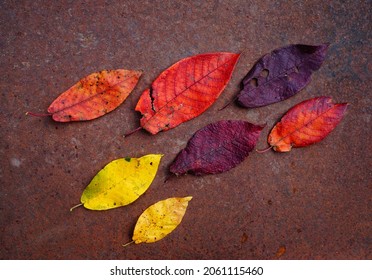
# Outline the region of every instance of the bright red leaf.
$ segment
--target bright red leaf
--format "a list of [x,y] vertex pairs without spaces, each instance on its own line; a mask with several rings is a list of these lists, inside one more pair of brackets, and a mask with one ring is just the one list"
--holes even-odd
[[302,102],[290,109],[274,127],[271,131],[268,138],[268,142],[271,148],[278,152],[288,152],[294,147],[304,147],[319,142],[324,138],[336,127],[343,117],[349,104],[345,103],[333,104],[331,97],[317,97]]
[[141,71],[119,69],[117,70],[105,70],[91,74],[81,80],[69,89],[63,93],[48,107],[48,114],[27,113],[37,116],[52,116],[53,120],[60,122],[79,121],[89,120],[97,118],[115,109],[125,100],[135,87],[142,73]]
[[143,128],[153,134],[173,128],[184,122],[194,118],[202,113],[213,104],[213,103],[219,96],[229,81],[236,63],[239,57],[239,54],[221,52],[217,53],[203,54],[183,59],[173,65],[160,74],[160,76],[152,83],[152,87],[144,91],[141,96],[135,109],[142,113],[141,127],[137,129]]

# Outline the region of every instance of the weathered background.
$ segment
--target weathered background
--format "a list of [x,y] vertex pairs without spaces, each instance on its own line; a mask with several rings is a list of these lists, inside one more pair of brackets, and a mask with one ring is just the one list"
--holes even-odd
[[[371,1],[157,1],[35,1],[1,1],[0,18],[1,74],[0,78],[1,168],[0,177],[1,185],[1,238],[0,259],[310,259],[371,259],[371,197],[372,191],[371,134]],[[332,96],[336,102],[349,102],[351,106],[342,122],[325,140],[315,145],[283,154],[271,152],[263,154],[253,153],[241,164],[229,172],[215,176],[195,177],[190,175],[174,178],[163,184],[169,165],[195,131],[209,123],[223,119],[242,119],[258,124],[268,123],[258,143],[259,148],[266,147],[266,137],[271,127],[289,108],[303,100],[320,95]],[[243,52],[229,84],[217,102],[203,115],[172,130],[153,136],[143,131],[123,140],[122,134],[138,126],[140,115],[133,110],[141,93],[165,69],[180,59],[197,54],[216,51]],[[248,110],[234,105],[222,111],[217,110],[238,93],[240,81],[260,56],[276,48],[293,43],[319,44],[330,42],[328,55],[321,69],[313,75],[312,82],[296,96],[286,101],[258,109]],[[88,122],[61,124],[50,119],[25,116],[25,111],[44,112],[56,97],[84,76],[99,70],[116,68],[143,69],[144,74],[135,90],[119,108],[104,117]],[[146,194],[130,206],[99,212],[79,208],[70,213],[69,208],[78,203],[83,190],[98,170],[113,159],[126,156],[137,157],[150,153],[165,153],[157,177]],[[121,244],[129,241],[137,218],[145,208],[157,201],[168,197],[193,195],[182,224],[167,238],[157,243],[134,245],[122,249]]]

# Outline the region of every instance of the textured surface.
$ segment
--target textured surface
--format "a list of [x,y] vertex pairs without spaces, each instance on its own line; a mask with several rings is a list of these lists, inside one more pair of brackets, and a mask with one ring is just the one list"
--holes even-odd
[[[367,1],[297,1],[295,5],[288,1],[129,1],[117,1],[106,4],[101,1],[2,1],[0,15],[1,74],[0,79],[1,173],[0,212],[1,234],[0,258],[5,259],[297,259],[371,259],[371,138],[371,29],[371,4]],[[261,135],[257,148],[267,147],[266,136],[270,129],[290,107],[314,96],[331,96],[336,103],[347,102],[351,104],[343,120],[329,136],[320,143],[284,154],[269,152],[263,154],[253,153],[243,163],[226,173],[200,177],[185,175],[163,184],[169,165],[195,131],[212,122],[224,119],[241,119],[257,124],[268,123]],[[181,59],[195,54],[220,51],[242,53],[231,79],[223,94],[203,115],[176,128],[154,136],[142,130],[124,140],[122,134],[139,124],[139,114],[133,111],[140,95],[164,69]],[[295,43],[318,45],[325,42],[331,43],[321,69],[312,75],[312,82],[298,94],[285,101],[252,110],[231,106],[222,111],[217,110],[239,93],[241,79],[261,56],[276,48]],[[99,69],[144,69],[141,80],[122,106],[105,116],[89,122],[57,123],[48,118],[25,117],[25,112],[46,108],[62,92],[81,78]],[[97,172],[108,162],[120,157],[139,157],[150,153],[164,153],[156,178],[146,193],[132,205],[101,212],[85,210],[82,206],[70,213],[69,208],[78,201],[83,190]],[[194,196],[178,229],[159,242],[122,248],[122,244],[131,240],[134,226],[140,214],[153,203],[169,197]]]

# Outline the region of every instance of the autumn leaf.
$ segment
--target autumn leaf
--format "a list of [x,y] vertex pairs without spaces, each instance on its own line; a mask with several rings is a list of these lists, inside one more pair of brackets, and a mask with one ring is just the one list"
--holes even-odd
[[234,167],[243,161],[254,148],[264,126],[255,125],[248,122],[236,120],[223,120],[218,122],[210,124],[199,130],[194,135],[189,141],[185,149],[181,151],[173,162],[170,167],[170,171],[177,175],[184,174],[188,172],[196,175],[215,174],[227,171]]
[[237,103],[242,106],[248,108],[252,108],[264,106],[284,100],[294,95],[304,88],[311,80],[312,73],[320,68],[325,58],[328,47],[328,44],[316,46],[298,44],[294,44],[281,48],[275,50],[259,59],[243,80],[242,83],[243,88],[237,97]]
[[283,245],[281,245],[278,249],[275,255],[278,259],[279,258],[286,252],[286,247]]
[[[141,126],[134,131],[143,128],[152,134],[156,134],[161,131],[165,131],[175,127],[184,122],[193,119],[202,113],[214,103],[224,89],[231,77],[234,68],[240,54],[222,52],[218,53],[203,54],[190,57],[181,60],[162,72],[158,78],[152,83],[152,87],[143,92],[137,104],[135,110],[141,112],[142,116],[141,121]],[[131,133],[125,134],[130,135]]]
[[188,204],[188,202],[193,198],[189,195],[188,197],[180,198],[176,197],[165,199],[154,204],[149,207],[142,213],[137,222],[134,229],[134,233],[132,239],[133,241],[122,246],[126,246],[134,242],[135,244],[144,243],[151,243],[156,242],[162,239],[172,232],[181,222],[186,211]]
[[27,112],[26,114],[37,116],[52,116],[53,120],[60,122],[80,121],[91,120],[97,118],[110,112],[119,106],[125,100],[135,87],[142,73],[141,71],[119,69],[117,70],[105,70],[91,74],[81,80],[69,89],[60,95],[48,108],[48,114],[42,114]]
[[95,210],[105,210],[127,205],[133,202],[147,190],[151,184],[157,172],[162,155],[158,154],[151,154],[138,158],[123,158],[115,160],[106,165],[103,169],[98,172],[84,191],[81,197],[81,203],[71,208],[70,211],[81,205],[88,209]]
[[288,152],[294,147],[304,147],[319,142],[324,138],[336,127],[343,117],[349,104],[345,103],[333,104],[331,97],[317,97],[302,102],[291,108],[274,127],[271,131],[268,137],[268,142],[271,148],[278,152]]

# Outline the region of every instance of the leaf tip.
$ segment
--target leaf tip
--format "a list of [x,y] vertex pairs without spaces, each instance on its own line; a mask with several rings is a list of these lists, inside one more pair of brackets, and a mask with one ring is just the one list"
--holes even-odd
[[261,130],[265,128],[267,126],[267,122],[265,122],[265,123],[257,125],[257,126],[261,128]]
[[135,70],[135,72],[138,77],[138,78],[143,75],[144,71],[143,69],[138,69],[140,70]]

